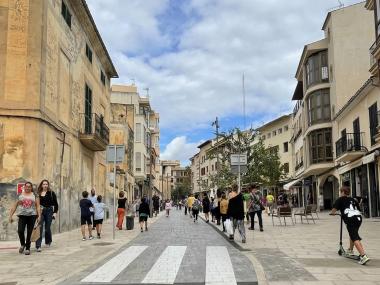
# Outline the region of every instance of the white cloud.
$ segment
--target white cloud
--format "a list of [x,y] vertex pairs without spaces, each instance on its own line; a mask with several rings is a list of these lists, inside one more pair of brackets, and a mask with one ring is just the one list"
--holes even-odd
[[[248,116],[271,117],[284,112],[291,111],[293,104],[290,99],[296,83],[294,76],[304,44],[323,38],[321,28],[328,9],[338,5],[336,0],[307,1],[301,0],[285,1],[265,0],[191,0],[175,3],[184,3],[185,15],[194,15],[198,17],[181,20],[187,22],[185,31],[174,36],[162,28],[162,16],[173,17],[171,13],[165,14],[174,1],[166,0],[109,0],[106,6],[102,0],[93,0],[88,3],[120,75],[119,83],[130,83],[133,77],[141,90],[149,86],[153,106],[160,114],[160,120],[162,128],[177,135],[204,127],[218,115],[220,118],[242,114],[241,78],[244,71],[246,79],[247,111]],[[348,0],[344,3],[348,5],[360,1]],[[174,46],[175,39],[179,45]]]
[[189,159],[198,151],[197,146],[201,143],[192,143],[187,141],[187,137],[185,136],[179,136],[181,137],[176,137],[166,146],[165,150],[161,153],[160,158],[163,160],[180,160],[182,165],[188,165],[189,163]]

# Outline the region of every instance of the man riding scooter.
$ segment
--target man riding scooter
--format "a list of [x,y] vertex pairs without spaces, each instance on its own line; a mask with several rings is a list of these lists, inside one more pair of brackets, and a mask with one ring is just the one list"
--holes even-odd
[[349,249],[344,252],[348,255],[354,255],[353,250],[354,246],[358,250],[359,254],[359,264],[364,265],[370,260],[365,253],[363,246],[361,242],[361,238],[358,232],[362,222],[362,216],[360,210],[358,201],[351,197],[350,196],[350,188],[347,186],[343,186],[340,190],[341,195],[335,202],[332,210],[330,215],[335,215],[336,211],[340,209],[341,217],[346,225],[347,229],[350,239],[350,245]]

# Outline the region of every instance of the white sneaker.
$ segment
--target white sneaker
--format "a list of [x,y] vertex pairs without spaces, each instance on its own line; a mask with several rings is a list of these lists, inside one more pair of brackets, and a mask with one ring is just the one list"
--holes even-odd
[[93,240],[94,238],[95,237],[91,236],[90,235],[89,240]]
[[367,255],[362,255],[364,256],[360,256],[360,259],[358,263],[362,265],[365,265],[369,260],[370,262],[370,260]]
[[83,236],[82,241],[86,241],[86,238],[84,237]]

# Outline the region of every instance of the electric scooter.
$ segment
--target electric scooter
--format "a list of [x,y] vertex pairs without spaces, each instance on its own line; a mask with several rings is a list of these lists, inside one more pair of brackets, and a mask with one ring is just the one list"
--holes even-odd
[[343,257],[355,260],[359,260],[360,258],[360,256],[358,255],[352,255],[347,253],[343,246],[342,240],[343,222],[342,216],[340,214],[336,213],[337,214],[329,214],[332,215],[339,215],[340,217],[340,236],[339,247],[338,254]]

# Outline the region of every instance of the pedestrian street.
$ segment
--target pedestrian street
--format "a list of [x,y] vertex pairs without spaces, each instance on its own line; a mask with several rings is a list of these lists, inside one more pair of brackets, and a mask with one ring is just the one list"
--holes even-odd
[[[77,275],[60,284],[94,284],[98,283],[105,284],[230,284],[257,284],[257,279],[253,266],[248,258],[219,233],[201,219],[196,222],[181,211],[173,210],[168,218],[162,215],[154,224],[129,243],[99,263],[94,265]],[[236,238],[240,239],[237,233]]]

